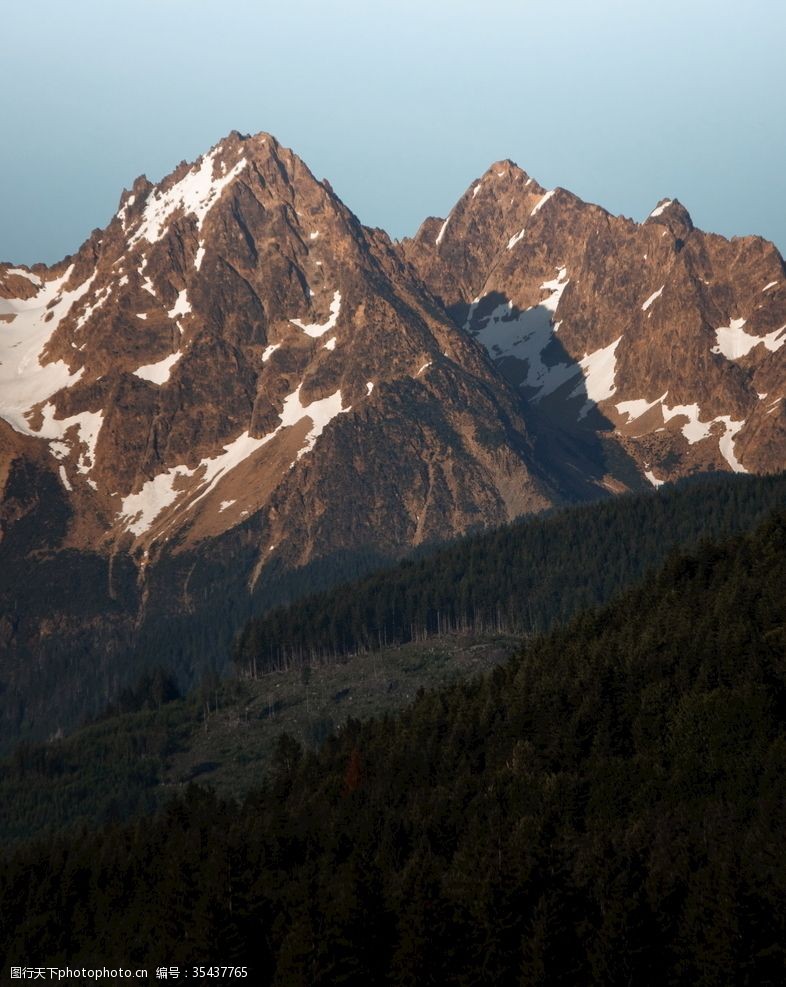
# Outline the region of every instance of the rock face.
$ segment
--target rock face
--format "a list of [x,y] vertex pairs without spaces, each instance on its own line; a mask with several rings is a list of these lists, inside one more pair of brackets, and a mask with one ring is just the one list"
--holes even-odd
[[562,189],[545,190],[511,161],[494,164],[463,196],[445,221],[430,219],[399,249],[457,322],[486,348],[499,370],[522,395],[536,418],[558,424],[582,443],[597,437],[610,475],[623,484],[633,484],[632,471],[656,485],[689,473],[711,469],[764,472],[786,467],[786,269],[775,246],[757,237],[726,239],[696,230],[685,208],[676,200],[662,200],[643,224],[612,215]]
[[445,222],[428,219],[414,238],[395,245],[383,231],[364,228],[330,189],[269,135],[232,134],[194,164],[183,163],[157,186],[138,178],[110,225],[53,268],[0,266],[0,683],[5,692],[2,733],[39,735],[100,707],[148,661],[174,665],[186,678],[225,653],[228,638],[252,610],[409,549],[559,504],[643,486],[704,469],[773,470],[785,467],[786,271],[776,248],[756,238],[729,241],[697,231],[678,202],[663,202],[642,226],[585,203],[563,190],[547,192],[509,161],[498,163],[467,191]]

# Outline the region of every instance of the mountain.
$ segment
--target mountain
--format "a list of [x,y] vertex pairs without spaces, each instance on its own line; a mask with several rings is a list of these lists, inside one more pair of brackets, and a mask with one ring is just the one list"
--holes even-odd
[[[385,234],[365,229],[325,185],[268,134],[246,139],[235,133],[193,165],[183,164],[157,187],[140,177],[106,230],[94,233],[77,255],[48,270],[0,269],[5,320],[2,401],[7,446],[38,450],[75,508],[68,544],[117,546],[152,563],[167,542],[177,541],[181,551],[266,511],[255,581],[273,551],[300,565],[315,554],[364,542],[364,530],[373,530],[372,543],[393,550],[542,507],[555,500],[552,489],[532,465],[525,425],[511,396],[502,392],[478,351],[454,326],[399,258]],[[383,467],[399,477],[401,495],[391,498],[375,472]],[[342,483],[339,473],[355,477],[351,491],[330,489]],[[313,517],[302,509],[311,499],[323,502]],[[309,455],[324,431],[324,456]],[[350,436],[364,432],[362,455]],[[374,524],[374,512],[384,512],[385,525]]]
[[686,474],[711,469],[763,472],[784,468],[786,457],[786,267],[774,245],[757,237],[725,238],[697,230],[679,200],[662,200],[642,224],[589,204],[562,188],[546,190],[509,160],[496,163],[468,189],[445,220],[427,219],[415,237],[400,244],[401,252],[460,325],[486,348],[494,362],[546,425],[558,423],[585,446],[595,438],[614,478],[630,485],[630,466],[655,485]]
[[61,712],[73,701],[86,712],[116,694],[140,637],[161,648],[161,625],[198,614],[191,665],[223,651],[237,623],[230,610],[246,614],[252,600],[287,598],[281,575],[310,565],[345,573],[418,545],[494,524],[574,498],[594,496],[592,471],[566,483],[536,459],[518,395],[501,383],[480,347],[455,326],[381,232],[364,228],[332,192],[269,135],[231,135],[193,165],[184,163],[157,186],[138,178],[106,230],[95,232],[76,254],[51,268],[0,268],[2,362],[0,377],[0,474],[2,509],[4,678],[10,694],[4,717],[12,734],[45,719],[49,727],[66,726],[73,714],[51,724],[51,681],[44,687],[39,668],[58,669]]
[[677,202],[662,205],[641,227],[559,190],[549,194],[508,161],[495,166],[467,192],[444,223],[428,219],[415,238],[399,244],[360,223],[335,194],[271,136],[231,134],[193,164],[184,163],[157,185],[139,177],[105,230],[96,230],[76,254],[51,267],[0,265],[0,685],[4,696],[0,738],[46,735],[100,709],[151,664],[165,663],[187,685],[207,667],[226,663],[230,640],[251,614],[402,556],[406,551],[567,503],[592,499],[704,470],[774,471],[786,465],[783,391],[786,302],[784,264],[774,247],[754,238],[729,241],[697,232]]
[[39,963],[149,967],[202,964],[206,953],[247,970],[252,981],[274,985],[390,984],[776,984],[782,980],[786,923],[786,867],[783,862],[786,743],[785,621],[786,516],[780,511],[753,533],[673,558],[661,572],[601,610],[584,613],[558,632],[534,640],[510,663],[475,681],[421,695],[407,712],[362,724],[353,719],[315,755],[285,736],[277,746],[273,775],[240,805],[192,787],[157,817],[28,844],[5,856],[0,883],[0,962],[14,963],[35,951]]

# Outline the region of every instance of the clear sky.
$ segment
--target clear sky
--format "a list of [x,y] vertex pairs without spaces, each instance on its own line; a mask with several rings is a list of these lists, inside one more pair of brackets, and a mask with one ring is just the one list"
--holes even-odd
[[426,215],[444,215],[473,179],[499,158],[510,157],[548,188],[558,184],[610,209],[642,220],[662,196],[679,197],[698,225],[727,235],[760,233],[786,249],[786,5],[782,0],[271,0],[18,0],[2,10],[0,129],[0,259],[24,263],[53,261],[76,249],[93,228],[108,223],[122,191],[142,172],[157,181],[182,159],[192,160],[231,130],[272,132],[332,186],[365,223],[384,227],[395,237],[412,234]]

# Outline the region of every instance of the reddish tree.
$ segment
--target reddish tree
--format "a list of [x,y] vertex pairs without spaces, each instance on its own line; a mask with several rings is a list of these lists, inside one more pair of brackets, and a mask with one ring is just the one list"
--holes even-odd
[[362,762],[360,753],[357,748],[353,748],[350,755],[344,777],[344,794],[347,795],[355,791],[359,786],[362,779]]

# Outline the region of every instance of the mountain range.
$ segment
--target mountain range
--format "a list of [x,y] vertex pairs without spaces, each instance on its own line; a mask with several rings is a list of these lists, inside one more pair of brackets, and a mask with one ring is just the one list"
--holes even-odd
[[95,231],[76,253],[53,266],[0,264],[0,684],[4,698],[0,738],[44,735],[102,707],[155,655],[186,677],[225,659],[228,642],[251,614],[409,551],[560,505],[644,489],[704,471],[775,472],[786,467],[786,267],[775,246],[757,237],[727,239],[698,230],[678,200],[662,200],[643,223],[612,215],[562,189],[547,190],[510,161],[497,162],[469,188],[446,218],[427,218],[415,236],[397,243],[380,230],[367,228],[299,158],[267,133],[249,137],[233,132],[192,165],[184,162],[158,185],[139,177],[105,230]]

